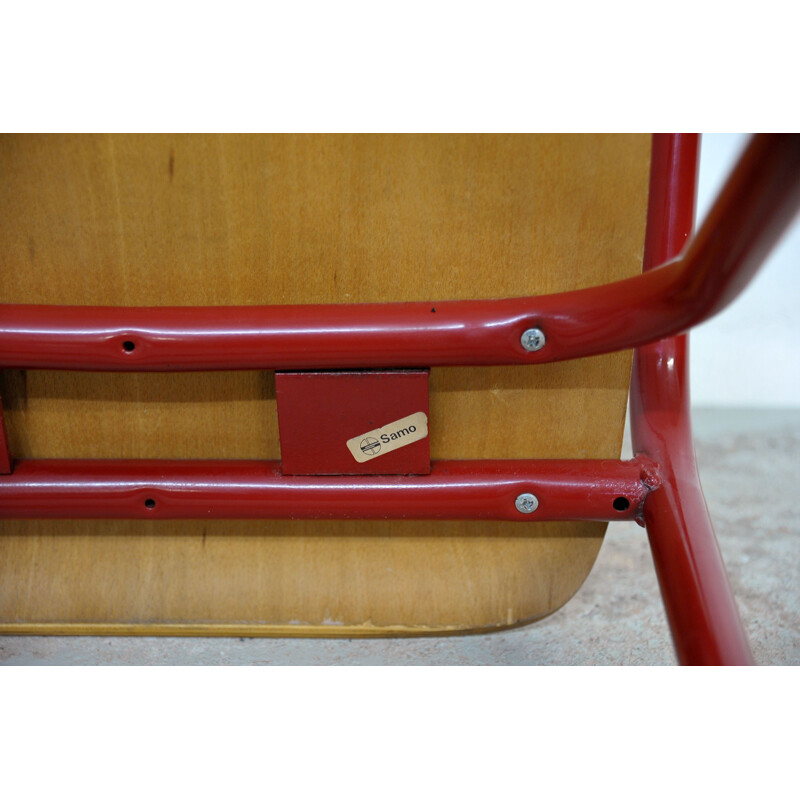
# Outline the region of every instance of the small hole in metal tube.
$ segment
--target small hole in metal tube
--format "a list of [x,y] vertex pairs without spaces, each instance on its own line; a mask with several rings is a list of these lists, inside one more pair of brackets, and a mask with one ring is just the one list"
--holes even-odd
[[630,503],[628,499],[624,497],[620,496],[620,497],[615,498],[612,504],[615,510],[622,512],[626,511],[630,507]]
[[131,352],[135,350],[135,343],[130,340],[125,340],[122,344],[123,349],[127,352]]
[[145,507],[152,510],[155,506],[156,504],[155,500],[151,498],[147,498],[144,503]]

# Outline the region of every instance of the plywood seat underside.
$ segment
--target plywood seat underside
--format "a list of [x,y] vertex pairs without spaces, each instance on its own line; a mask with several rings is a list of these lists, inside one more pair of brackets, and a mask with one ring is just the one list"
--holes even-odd
[[[120,306],[225,305],[426,301],[535,295],[586,287],[634,275],[641,270],[651,139],[641,135],[480,135],[126,136],[4,136],[0,142],[0,302]],[[545,523],[362,521],[189,521],[22,520],[0,522],[0,633],[179,633],[209,635],[398,635],[492,629],[534,620],[559,609],[580,587],[596,558],[606,527],[603,523]],[[280,458],[274,375],[267,371],[165,374],[125,374],[3,370],[1,392],[13,455],[40,458]],[[433,368],[430,378],[430,445],[432,458],[619,458],[632,359],[625,353],[533,367]]]

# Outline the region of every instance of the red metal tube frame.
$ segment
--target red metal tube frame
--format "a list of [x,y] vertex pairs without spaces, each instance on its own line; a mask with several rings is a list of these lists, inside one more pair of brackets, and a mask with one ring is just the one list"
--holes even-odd
[[[676,649],[682,663],[748,663],[752,661],[697,476],[689,421],[685,338],[673,336],[721,311],[745,287],[800,206],[800,136],[755,136],[702,228],[679,259],[691,232],[697,157],[697,136],[654,136],[644,275],[601,287],[543,297],[508,300],[347,306],[128,309],[8,305],[0,307],[0,366],[24,368],[151,371],[213,369],[390,367],[546,362],[581,357],[636,346],[631,394],[632,429],[637,457],[633,462],[439,462],[430,476],[290,478],[280,475],[277,465],[257,462],[18,461],[11,476],[0,476],[0,516],[71,517],[269,517],[570,519],[645,519]],[[547,345],[536,353],[525,352],[519,341],[524,329],[536,326],[546,331]],[[526,516],[515,510],[512,501],[525,490],[541,496],[538,511]],[[626,511],[613,508],[618,496],[630,501]]]
[[[129,308],[17,305],[0,306],[0,363],[2,367],[114,371],[175,371],[249,369],[313,369],[538,363],[583,357],[638,346],[681,332],[723,310],[749,282],[800,206],[800,136],[766,134],[755,137],[720,196],[707,221],[680,259],[634,278],[584,290],[531,298],[390,304],[265,306],[186,308]],[[539,327],[546,333],[546,345],[535,353],[521,347],[520,336],[529,327]]]
[[[659,465],[663,482],[659,489],[651,493],[645,504],[645,521],[659,582],[679,662],[690,665],[749,664],[753,661],[703,495],[695,459],[689,410],[687,336],[677,336],[636,349],[631,388],[631,423],[634,452],[654,459]],[[697,136],[655,136],[651,172],[651,193],[644,264],[645,271],[675,255],[691,232],[694,212],[697,159]]]
[[[483,519],[516,521],[571,520],[628,520],[642,517],[644,501],[653,480],[653,466],[648,459],[631,460],[436,461],[429,476],[284,476],[278,462],[248,461],[84,460],[18,460],[12,475],[0,477],[0,518],[210,519],[214,518],[307,519]],[[517,511],[514,500],[522,493],[532,493],[538,498],[538,508],[530,514]]]

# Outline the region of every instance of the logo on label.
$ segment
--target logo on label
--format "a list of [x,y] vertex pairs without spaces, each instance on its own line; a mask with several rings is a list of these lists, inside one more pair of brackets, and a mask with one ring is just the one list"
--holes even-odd
[[346,444],[357,463],[362,463],[423,439],[428,436],[427,415],[423,412],[418,412],[379,428],[349,439]]
[[365,437],[360,444],[360,448],[363,453],[369,456],[377,455],[381,449],[381,445],[379,441],[372,437]]

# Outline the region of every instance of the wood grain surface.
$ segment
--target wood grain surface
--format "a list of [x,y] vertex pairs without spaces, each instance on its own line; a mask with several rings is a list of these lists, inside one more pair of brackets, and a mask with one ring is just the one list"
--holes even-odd
[[[94,305],[206,305],[436,300],[541,294],[589,286],[633,275],[641,270],[651,138],[641,135],[154,135],[0,136],[0,302]],[[559,608],[585,580],[602,542],[605,524],[579,523],[212,521],[3,521],[0,539],[0,632],[150,633],[242,635],[383,635],[483,629],[534,620]],[[272,372],[121,374],[4,370],[0,389],[13,454],[31,457],[279,458],[280,454]],[[432,458],[611,458],[619,457],[631,363],[630,352],[537,367],[443,368],[431,370],[430,442]]]

